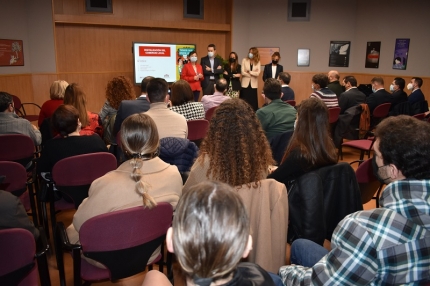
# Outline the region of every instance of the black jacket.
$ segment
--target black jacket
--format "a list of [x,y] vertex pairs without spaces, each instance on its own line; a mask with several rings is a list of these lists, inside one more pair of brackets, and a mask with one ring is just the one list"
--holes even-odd
[[357,88],[352,88],[340,94],[339,99],[339,106],[341,109],[340,114],[344,114],[346,110],[354,106],[356,106],[362,103],[365,103],[366,99],[366,95]]
[[392,98],[391,94],[384,89],[381,89],[373,93],[367,98],[366,102],[368,105],[369,109],[372,115],[374,109],[379,105],[386,103],[391,103]]

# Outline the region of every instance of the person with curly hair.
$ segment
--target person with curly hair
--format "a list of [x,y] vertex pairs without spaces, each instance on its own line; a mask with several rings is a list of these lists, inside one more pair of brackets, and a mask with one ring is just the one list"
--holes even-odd
[[170,99],[172,104],[171,110],[184,116],[187,121],[191,120],[204,119],[205,115],[205,111],[202,102],[194,102],[194,97],[193,92],[190,85],[187,81],[181,79],[173,83],[171,87],[171,95]]
[[118,76],[109,81],[106,87],[106,100],[102,108],[99,113],[99,116],[102,122],[104,129],[104,139],[107,144],[114,142],[113,137],[113,128],[117,112],[120,105],[123,100],[130,100],[135,99],[135,92],[132,83],[130,79],[124,76]]
[[219,105],[212,118],[208,132],[201,145],[200,154],[192,168],[189,176],[183,188],[183,192],[186,192],[189,188],[198,183],[207,180],[215,180],[230,184],[232,186],[240,186],[246,183],[248,187],[257,186],[259,181],[265,179],[268,173],[268,168],[273,162],[271,151],[270,147],[264,132],[251,106],[241,99],[233,99],[225,101]]

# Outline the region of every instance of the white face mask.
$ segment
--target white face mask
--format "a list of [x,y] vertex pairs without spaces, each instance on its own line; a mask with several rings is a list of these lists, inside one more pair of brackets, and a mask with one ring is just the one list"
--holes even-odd
[[214,52],[208,52],[208,56],[211,57],[215,56],[214,55]]
[[390,86],[390,90],[392,93],[393,91],[394,93],[395,87],[392,83]]
[[193,56],[191,57],[190,58],[191,62],[197,62],[197,57]]
[[413,84],[411,83],[410,82],[407,86],[408,91],[409,90],[413,90]]
[[315,90],[314,85],[312,83],[311,87],[313,91]]
[[251,60],[254,56],[252,53],[249,53],[248,56]]
[[294,131],[296,129],[297,121],[298,120],[295,120],[294,125]]

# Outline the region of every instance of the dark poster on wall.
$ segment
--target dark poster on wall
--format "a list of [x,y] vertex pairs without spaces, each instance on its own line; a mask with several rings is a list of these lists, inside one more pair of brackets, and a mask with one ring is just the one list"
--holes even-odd
[[23,41],[21,40],[16,40],[0,39],[0,66],[23,66],[24,64],[23,45]]
[[330,67],[348,67],[349,65],[350,49],[351,42],[349,41],[331,41],[330,43],[329,64]]
[[381,42],[367,42],[366,55],[365,68],[379,68],[380,50],[381,46]]
[[406,70],[408,55],[410,40],[411,39],[396,39],[395,46],[394,56],[393,61],[393,69]]

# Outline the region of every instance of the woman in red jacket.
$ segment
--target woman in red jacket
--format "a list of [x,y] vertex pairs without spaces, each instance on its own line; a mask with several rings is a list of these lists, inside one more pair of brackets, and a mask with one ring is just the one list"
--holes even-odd
[[194,101],[198,101],[200,96],[201,86],[201,82],[204,79],[202,67],[201,65],[197,63],[197,55],[196,51],[192,51],[193,52],[190,52],[188,57],[189,57],[190,61],[189,63],[184,65],[181,74],[181,79],[185,80],[189,83],[194,94]]

